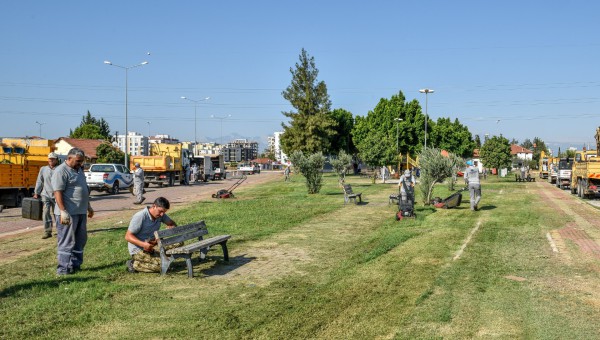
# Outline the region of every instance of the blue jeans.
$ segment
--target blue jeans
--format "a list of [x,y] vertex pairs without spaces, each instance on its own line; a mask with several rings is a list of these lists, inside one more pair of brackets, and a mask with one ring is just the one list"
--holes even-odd
[[79,214],[77,215],[71,215],[71,223],[68,225],[63,225],[60,221],[60,215],[55,215],[58,235],[57,248],[57,257],[58,263],[57,270],[57,274],[62,275],[71,273],[75,270],[79,269],[83,262],[83,253],[87,240],[87,214]]

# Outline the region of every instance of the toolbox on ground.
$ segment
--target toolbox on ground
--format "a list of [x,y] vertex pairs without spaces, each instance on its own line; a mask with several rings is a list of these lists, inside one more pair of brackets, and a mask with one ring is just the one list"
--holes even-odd
[[43,204],[41,199],[29,198],[24,198],[22,202],[22,217],[33,220],[42,220],[43,212]]

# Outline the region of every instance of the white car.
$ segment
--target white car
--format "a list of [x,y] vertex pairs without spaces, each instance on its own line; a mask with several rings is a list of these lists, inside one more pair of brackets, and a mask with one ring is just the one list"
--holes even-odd
[[119,193],[120,189],[127,189],[133,185],[133,176],[128,168],[120,164],[92,164],[90,168],[86,173],[86,181],[90,190],[105,191],[115,194]]

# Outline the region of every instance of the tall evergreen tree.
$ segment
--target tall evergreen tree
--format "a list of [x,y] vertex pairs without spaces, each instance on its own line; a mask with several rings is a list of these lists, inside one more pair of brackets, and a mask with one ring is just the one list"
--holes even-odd
[[332,138],[336,135],[336,122],[329,115],[331,104],[325,82],[317,80],[318,70],[315,65],[314,57],[310,57],[304,48],[303,48],[294,69],[290,68],[292,76],[291,84],[281,94],[298,111],[283,112],[284,116],[290,118],[289,126],[284,123],[282,125],[284,132],[281,138],[282,150],[290,156],[294,151],[301,151],[308,154],[330,151]]
[[87,114],[83,116],[80,124],[75,130],[71,130],[70,135],[71,138],[94,139],[104,139],[108,140],[111,138],[109,125],[103,118],[97,119],[91,115],[90,111],[87,111]]

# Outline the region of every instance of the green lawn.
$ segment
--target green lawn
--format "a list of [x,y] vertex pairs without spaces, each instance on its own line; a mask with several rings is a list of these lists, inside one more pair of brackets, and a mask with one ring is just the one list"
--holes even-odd
[[[438,210],[417,204],[417,218],[395,222],[396,207],[388,205],[388,195],[398,189],[392,184],[371,184],[369,180],[350,176],[347,181],[368,201],[361,205],[344,205],[342,192],[333,176],[327,174],[320,194],[307,196],[304,184],[297,175],[292,183],[272,182],[257,187],[236,189],[236,199],[201,201],[171,212],[171,216],[180,224],[205,219],[212,234],[230,233],[230,263],[223,263],[219,246],[210,251],[208,261],[195,264],[195,279],[188,279],[183,261],[176,262],[174,271],[163,277],[157,274],[125,273],[124,263],[128,257],[124,236],[125,228],[91,233],[86,248],[84,270],[67,278],[55,276],[55,248],[49,248],[0,267],[0,338],[14,339],[37,338],[175,338],[366,339],[499,338],[584,339],[597,338],[599,333],[598,263],[592,259],[576,257],[567,261],[552,254],[545,234],[570,222],[569,216],[555,215],[530,188],[532,184],[521,184],[492,178],[483,183],[482,211],[472,212],[468,207],[468,192],[460,209]],[[113,221],[94,221],[90,230],[113,226]],[[438,186],[434,195],[443,197],[449,194],[445,186]],[[463,245],[472,232],[470,243]]]

